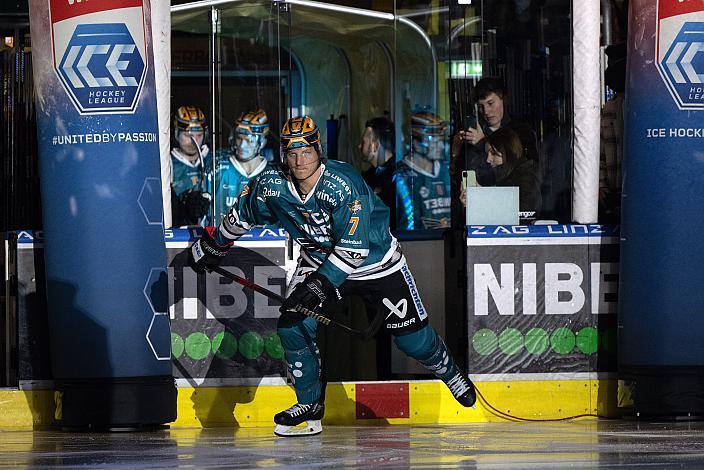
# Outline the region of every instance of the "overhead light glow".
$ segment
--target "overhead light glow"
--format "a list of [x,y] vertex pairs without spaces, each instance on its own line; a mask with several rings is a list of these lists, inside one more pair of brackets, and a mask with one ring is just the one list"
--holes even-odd
[[450,62],[450,74],[451,78],[481,78],[483,69],[481,60],[467,60],[463,61],[459,60]]

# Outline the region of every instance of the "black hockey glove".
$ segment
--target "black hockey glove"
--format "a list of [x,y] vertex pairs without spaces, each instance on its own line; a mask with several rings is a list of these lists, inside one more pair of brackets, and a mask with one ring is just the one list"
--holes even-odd
[[204,229],[203,236],[191,245],[189,252],[189,263],[193,270],[200,274],[204,273],[209,266],[217,266],[226,255],[233,242],[230,242],[225,245],[218,244],[214,237],[216,227],[209,226]]
[[291,293],[284,301],[280,309],[281,314],[285,314],[298,311],[302,308],[312,310],[329,299],[337,296],[337,289],[327,278],[316,271],[307,276],[302,282],[297,285]]
[[182,194],[181,198],[181,202],[183,210],[183,214],[190,220],[199,220],[208,213],[210,202],[210,194],[199,191],[191,190]]

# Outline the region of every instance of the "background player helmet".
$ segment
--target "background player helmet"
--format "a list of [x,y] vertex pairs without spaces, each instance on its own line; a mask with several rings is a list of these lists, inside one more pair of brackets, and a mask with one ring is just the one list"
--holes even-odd
[[321,162],[324,163],[326,160],[322,152],[320,141],[320,130],[311,117],[307,116],[288,118],[282,129],[280,137],[281,147],[281,162],[286,169],[286,152],[291,149],[310,146],[314,147],[319,156]]
[[[267,114],[263,109],[244,111],[235,122],[235,126],[232,130],[229,137],[229,144],[232,151],[236,158],[241,161],[248,161],[259,155],[266,142],[266,137],[270,129]],[[237,140],[238,135],[240,139],[239,145]]]
[[198,107],[187,105],[178,108],[174,116],[173,129],[174,127],[174,138],[178,141],[180,132],[184,131],[191,132],[204,132],[204,141],[207,140],[207,122],[204,114]]
[[[441,160],[444,156],[444,148],[447,138],[447,132],[448,128],[447,123],[431,112],[424,111],[411,114],[411,131],[412,149],[429,159],[434,160]],[[431,145],[436,149],[431,151]],[[442,144],[435,144],[439,142]]]

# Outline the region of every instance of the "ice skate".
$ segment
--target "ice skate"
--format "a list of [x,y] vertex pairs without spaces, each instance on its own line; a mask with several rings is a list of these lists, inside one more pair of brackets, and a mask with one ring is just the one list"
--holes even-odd
[[302,404],[297,403],[288,409],[276,414],[274,418],[276,425],[274,432],[277,436],[286,437],[315,435],[322,432],[322,427],[321,423],[324,413],[324,406],[322,403]]
[[474,385],[464,372],[458,369],[457,368],[457,373],[448,380],[446,384],[455,398],[462,406],[475,408],[476,396]]

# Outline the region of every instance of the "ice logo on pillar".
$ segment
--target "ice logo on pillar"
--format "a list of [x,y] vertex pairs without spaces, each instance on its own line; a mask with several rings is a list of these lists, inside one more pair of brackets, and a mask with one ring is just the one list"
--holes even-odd
[[54,69],[64,89],[80,115],[101,114],[131,114],[135,111],[147,71],[145,26],[142,0],[104,0],[100,2],[72,2],[65,0],[49,0],[51,16]]
[[658,1],[657,16],[656,66],[659,72],[679,110],[704,110],[704,5],[701,1],[685,0],[662,0]]
[[124,23],[110,24],[81,24],[76,27],[57,70],[65,89],[71,96],[81,113],[102,112],[133,111],[145,68],[142,58],[129,31]]

